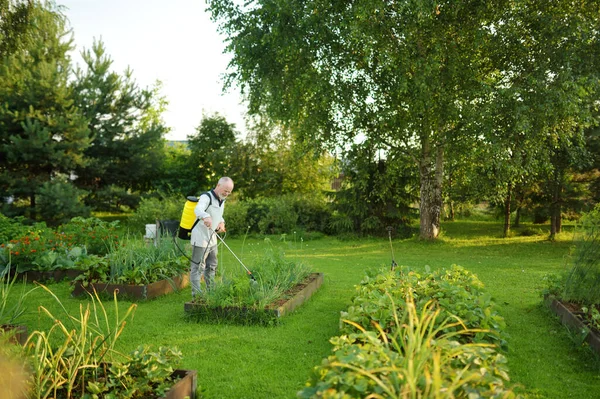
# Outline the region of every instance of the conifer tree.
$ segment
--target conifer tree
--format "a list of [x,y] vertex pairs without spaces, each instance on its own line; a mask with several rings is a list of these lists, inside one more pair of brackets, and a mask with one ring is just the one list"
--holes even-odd
[[66,19],[56,7],[50,3],[33,2],[28,29],[13,41],[12,52],[6,52],[0,61],[0,194],[5,197],[11,196],[16,200],[23,199],[30,205],[32,218],[36,215],[36,196],[41,186],[58,174],[70,175],[73,170],[84,163],[83,152],[89,144],[89,134],[85,118],[73,103],[72,92],[68,83],[71,70],[68,53],[72,46],[72,38],[66,27]]

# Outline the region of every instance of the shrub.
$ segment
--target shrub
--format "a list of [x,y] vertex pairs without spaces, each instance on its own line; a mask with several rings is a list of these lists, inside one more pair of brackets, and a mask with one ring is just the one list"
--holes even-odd
[[298,216],[294,209],[292,204],[288,201],[285,201],[283,197],[270,199],[264,201],[267,206],[267,213],[258,223],[259,232],[262,234],[274,234],[291,233],[296,226]]
[[27,226],[24,222],[25,218],[21,216],[10,218],[0,213],[0,243],[7,243],[11,238],[19,237],[27,233],[32,226]]
[[73,184],[68,181],[60,179],[56,179],[43,184],[38,193],[38,201],[37,205],[40,216],[50,225],[55,226],[68,221],[72,218],[78,216],[89,216],[91,210],[84,205],[80,199],[87,193],[83,190],[77,189]]
[[227,233],[233,236],[244,234],[248,230],[249,226],[248,217],[248,209],[249,207],[247,202],[228,202],[226,205],[224,218],[226,222]]
[[129,223],[134,230],[143,231],[145,225],[155,223],[156,220],[180,220],[182,215],[183,209],[186,199],[180,196],[166,196],[161,194],[157,199],[156,197],[142,199],[139,206],[134,213],[129,219]]
[[73,237],[73,241],[75,245],[85,247],[89,254],[103,255],[107,253],[112,244],[118,242],[120,238],[118,232],[120,222],[118,220],[111,222],[106,222],[94,217],[89,218],[75,217],[67,223],[60,226],[57,231],[65,235]]

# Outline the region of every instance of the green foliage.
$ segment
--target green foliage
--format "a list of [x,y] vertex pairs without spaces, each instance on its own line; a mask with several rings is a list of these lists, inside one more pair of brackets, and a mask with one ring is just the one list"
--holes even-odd
[[90,209],[84,205],[81,200],[86,193],[84,190],[77,189],[70,181],[58,179],[46,182],[41,186],[38,192],[39,197],[38,204],[39,214],[48,225],[54,226],[65,223],[74,217],[86,217],[90,215]]
[[95,257],[91,260],[86,258],[77,264],[77,268],[86,268],[87,270],[75,279],[82,282],[85,287],[90,283],[108,283],[138,285],[146,285],[161,280],[169,280],[186,272],[189,268],[189,261],[179,251],[170,237],[164,235],[158,242],[156,246],[151,243],[146,243],[143,239],[127,237],[116,244],[110,246],[110,251],[103,257]]
[[[82,55],[85,65],[83,69],[77,68],[72,85],[74,102],[84,113],[90,133],[94,139],[84,154],[86,162],[75,169],[75,173],[78,177],[76,184],[90,193],[86,201],[91,206],[99,205],[101,209],[111,206],[117,206],[115,200],[135,200],[135,191],[152,189],[152,182],[161,176],[165,150],[163,135],[169,131],[160,117],[166,106],[166,100],[160,95],[160,82],[150,88],[139,88],[129,68],[120,74],[111,70],[113,61],[106,53],[103,43],[99,41],[93,43],[91,50],[83,50]],[[111,185],[119,191],[111,193]]]
[[45,271],[61,268],[76,268],[76,263],[92,254],[104,254],[114,245],[120,241],[119,235],[117,231],[118,221],[107,223],[95,218],[87,218],[75,217],[68,223],[62,225],[55,229],[48,228],[43,224],[38,224],[28,229],[26,233],[10,240],[8,244],[2,246],[0,253],[0,267],[7,267],[10,262],[14,270],[21,272],[30,270]]
[[[257,222],[257,226],[261,234],[278,234],[291,232],[296,226],[298,218],[298,214],[294,210],[292,204],[284,200],[274,199],[266,199],[262,200],[257,200],[259,206],[265,206],[269,211]],[[250,208],[249,213],[250,213],[252,208]]]
[[600,292],[598,288],[600,285],[600,205],[597,205],[592,211],[584,215],[581,219],[578,233],[575,240],[575,248],[571,268],[567,271],[564,281],[564,290],[561,296],[562,300],[578,302],[590,305],[596,305],[600,304]]
[[245,201],[228,201],[227,203],[224,217],[226,221],[226,226],[227,232],[233,236],[238,236],[242,234],[247,233],[252,226],[249,225],[248,215],[249,203]]
[[386,234],[385,226],[394,226],[399,230],[408,226],[410,222],[416,215],[413,204],[418,201],[418,178],[411,169],[413,165],[402,152],[387,152],[387,159],[381,159],[381,153],[378,143],[371,140],[367,140],[359,144],[353,145],[344,155],[341,170],[343,177],[340,190],[332,194],[333,200],[332,207],[337,213],[330,226],[332,232],[338,234],[353,231],[358,234],[367,235],[377,235],[381,236]]
[[68,236],[72,236],[76,245],[85,247],[87,252],[91,254],[102,255],[107,253],[109,249],[118,242],[120,238],[119,231],[120,222],[118,220],[110,222],[106,222],[100,219],[93,217],[89,218],[75,217],[67,223],[62,225],[57,229],[60,233]]
[[10,218],[0,213],[0,243],[6,243],[12,238],[21,236],[25,234],[29,231],[30,227],[24,224],[24,217],[18,217]]
[[370,325],[362,326],[351,321],[343,320],[359,331],[332,338],[333,354],[323,361],[321,366],[316,367],[307,386],[297,396],[301,398],[349,398],[362,397],[385,398],[438,398],[473,397],[512,398],[517,397],[505,385],[509,380],[505,357],[495,351],[493,345],[464,343],[476,330],[466,328],[459,318],[441,318],[441,308],[436,308],[431,300],[418,309],[409,293],[405,301],[405,307],[398,313],[394,310],[387,331],[376,324],[377,330],[372,330]]
[[66,18],[53,2],[31,2],[27,32],[12,53],[3,58],[0,64],[0,146],[0,191],[3,196],[13,196],[16,203],[23,198],[29,202],[32,219],[36,220],[35,209],[39,188],[59,174],[67,175],[84,163],[83,151],[91,143],[86,121],[78,108],[73,106],[72,92],[69,86],[71,70],[68,54],[71,49],[71,37],[68,32]]
[[305,231],[318,231],[327,232],[330,217],[327,204],[323,198],[313,197],[309,195],[294,195],[290,194],[275,197],[250,199],[235,202],[226,205],[225,216],[227,231],[234,235],[240,235],[248,232],[266,235],[273,234],[290,234],[297,229]]
[[156,222],[156,220],[180,220],[182,215],[184,205],[186,200],[185,197],[177,195],[166,195],[158,193],[158,197],[153,197],[143,198],[135,212],[129,219],[129,223],[135,230],[143,231],[144,225],[147,224],[152,224]]
[[151,352],[148,345],[142,345],[130,354],[130,358],[125,361],[118,361],[99,367],[95,373],[90,373],[95,379],[87,381],[86,391],[90,392],[82,397],[86,399],[90,399],[98,397],[111,398],[162,398],[174,384],[172,377],[173,371],[178,365],[182,357],[181,352],[176,349],[167,347],[160,347],[158,352]]
[[119,212],[125,210],[135,209],[138,205],[140,201],[140,195],[122,187],[119,187],[115,185],[109,185],[109,186],[101,188],[95,192],[93,198],[88,198],[87,201],[89,206],[93,207],[96,211]]
[[[413,295],[418,311],[430,301],[440,308],[441,321],[453,315],[459,317],[468,329],[484,329],[472,335],[461,335],[470,342],[482,342],[502,346],[506,345],[505,323],[488,293],[483,290],[483,285],[477,277],[460,266],[453,265],[449,270],[442,269],[421,274],[404,267],[397,268],[393,271],[383,270],[375,275],[367,275],[356,289],[356,293],[348,310],[342,313],[342,318],[364,326],[376,323],[380,329],[390,333],[389,328],[394,326],[393,320],[395,312],[402,312],[406,305],[404,300],[408,294]],[[341,333],[354,333],[353,324],[341,326]]]
[[57,315],[44,306],[40,307],[41,312],[55,322],[49,331],[32,331],[24,351],[31,370],[30,387],[27,398],[52,397],[70,399],[80,398],[89,399],[100,398],[161,398],[174,383],[172,374],[182,358],[181,352],[175,348],[160,347],[158,352],[151,352],[149,346],[141,345],[129,355],[120,354],[116,349],[116,343],[122,333],[125,326],[133,317],[133,313],[137,305],[131,304],[124,315],[120,315],[116,292],[114,295],[114,309],[109,312],[98,296],[90,294],[91,303],[81,308],[78,315],[70,315],[57,296],[46,287],[42,286],[57,302],[59,308],[65,312],[64,318]]
[[197,305],[191,315],[195,320],[215,322],[225,321],[240,324],[275,324],[278,318],[270,310],[277,301],[288,299],[288,291],[306,278],[310,273],[310,267],[300,262],[285,259],[283,252],[270,248],[254,262],[250,269],[256,281],[251,280],[243,273],[236,273],[229,276],[223,275],[210,290],[204,292],[194,301]]
[[189,167],[192,172],[192,179],[188,183],[185,195],[196,195],[212,187],[221,176],[229,176],[234,169],[233,164],[235,160],[231,155],[236,142],[237,131],[235,129],[235,125],[228,123],[224,117],[218,114],[207,116],[203,116],[199,125],[196,129],[196,133],[192,136],[188,136],[188,147],[191,153],[189,159]]

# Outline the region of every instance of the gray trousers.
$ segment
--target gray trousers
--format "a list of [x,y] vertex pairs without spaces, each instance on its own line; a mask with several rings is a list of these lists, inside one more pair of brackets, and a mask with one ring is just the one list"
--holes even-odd
[[208,290],[214,283],[214,278],[218,263],[217,259],[218,251],[217,245],[209,247],[201,247],[193,246],[191,267],[190,274],[190,280],[192,288],[192,296],[199,294],[201,291],[200,283],[202,274],[204,277],[205,283]]

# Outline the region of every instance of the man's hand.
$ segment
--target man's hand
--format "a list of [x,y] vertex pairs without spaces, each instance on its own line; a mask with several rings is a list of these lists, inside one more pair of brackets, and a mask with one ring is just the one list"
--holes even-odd
[[217,227],[216,232],[224,232],[226,231],[224,222],[221,222]]
[[211,228],[212,226],[212,218],[209,216],[203,219],[203,223],[206,227]]

